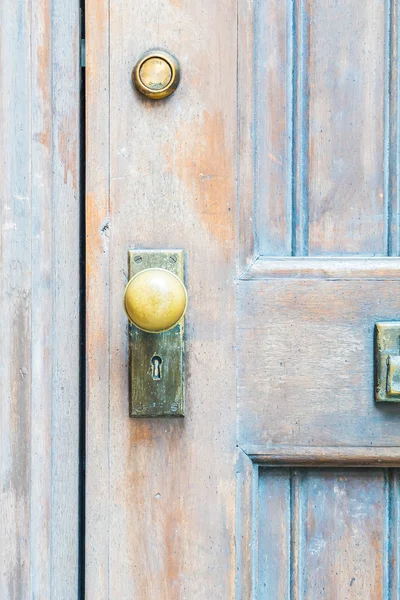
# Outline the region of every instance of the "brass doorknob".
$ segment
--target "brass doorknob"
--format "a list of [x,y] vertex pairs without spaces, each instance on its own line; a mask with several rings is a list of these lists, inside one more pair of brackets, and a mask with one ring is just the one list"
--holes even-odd
[[159,333],[170,330],[178,324],[185,314],[187,306],[187,291],[182,281],[170,271],[160,268],[150,268],[139,272],[129,281],[125,289],[124,300],[124,305],[127,316],[133,325],[142,330],[149,333]]
[[132,80],[134,85],[141,94],[153,99],[161,99],[167,97],[173,93],[179,85],[180,77],[180,67],[176,58],[172,55],[162,50],[153,50],[145,53],[140,57],[133,70],[132,75]]

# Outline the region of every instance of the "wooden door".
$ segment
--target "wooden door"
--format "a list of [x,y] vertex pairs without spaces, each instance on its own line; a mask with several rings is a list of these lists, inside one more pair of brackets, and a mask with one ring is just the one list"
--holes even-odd
[[[232,0],[86,0],[87,171],[87,391],[86,598],[91,599],[248,600],[399,599],[399,514],[400,414],[398,404],[377,405],[374,400],[374,326],[377,321],[400,319],[399,223],[398,0]],[[182,419],[130,419],[128,412],[128,327],[122,304],[129,248],[184,248],[189,305],[186,321],[186,416]],[[131,71],[139,55],[156,46],[172,51],[182,65],[182,82],[172,97],[158,102],[138,95],[131,85]]]

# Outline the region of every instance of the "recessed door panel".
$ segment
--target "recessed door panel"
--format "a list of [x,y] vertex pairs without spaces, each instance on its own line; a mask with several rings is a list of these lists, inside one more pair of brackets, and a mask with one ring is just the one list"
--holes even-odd
[[397,471],[384,469],[312,469],[287,469],[259,467],[256,492],[257,508],[254,517],[256,522],[254,543],[257,549],[254,555],[258,600],[276,599],[283,600],[294,598],[312,600],[323,598],[338,600],[345,598],[364,600],[376,600],[397,597],[398,583],[396,559],[399,550],[398,527],[399,492]]

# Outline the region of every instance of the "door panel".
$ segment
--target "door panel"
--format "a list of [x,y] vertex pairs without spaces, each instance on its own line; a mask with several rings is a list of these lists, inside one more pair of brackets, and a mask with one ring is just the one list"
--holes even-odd
[[295,2],[270,0],[239,3],[238,67],[239,105],[239,187],[242,266],[251,263],[255,256],[397,255],[399,250],[398,199],[399,128],[398,123],[398,1],[371,0],[361,3],[357,1],[300,0]]
[[259,468],[257,498],[257,582],[258,598],[286,600],[293,597],[311,600],[323,598],[342,600],[348,598],[364,600],[393,597],[397,597],[397,575],[396,558],[398,553],[397,514],[399,500],[398,491],[398,477],[395,471],[380,469],[282,469]]
[[[303,0],[297,3],[264,1],[248,5],[239,14],[239,90],[240,248],[242,270],[238,287],[238,440],[246,448],[271,444],[329,446],[397,446],[400,411],[396,405],[384,407],[374,405],[374,371],[373,356],[374,324],[381,319],[399,319],[399,261],[394,257],[398,252],[399,227],[398,214],[399,191],[398,116],[398,51],[398,2],[385,3],[378,0],[337,2]],[[245,65],[255,64],[251,81]],[[251,139],[245,136],[248,130],[255,132]],[[241,153],[243,136],[246,151]]]
[[[239,286],[238,391],[239,443],[245,446],[275,444],[311,446],[397,446],[399,438],[400,414],[397,404],[376,405],[374,401],[374,324],[383,319],[396,320],[399,315],[400,282],[386,279],[392,276],[390,269],[376,273],[369,269],[363,273],[357,265],[358,261],[348,261],[346,271],[336,272],[328,279],[312,276],[303,279],[305,269],[298,268],[294,273],[282,277],[281,265],[274,263],[279,270],[275,273],[272,263],[264,279],[241,281]],[[352,277],[352,267],[360,271]]]
[[298,137],[300,166],[302,174],[302,188],[298,190],[300,210],[303,214],[305,252],[311,255],[354,254],[387,255],[387,240],[388,196],[385,178],[387,174],[384,164],[389,132],[385,125],[389,61],[387,50],[389,41],[386,29],[389,16],[389,4],[379,0],[330,2],[326,0],[310,0],[299,3],[297,27],[300,31],[298,72],[301,81],[297,101],[302,106],[298,117],[300,132]]
[[[397,599],[400,593],[398,564],[399,540],[399,494],[398,473],[396,469],[376,468],[351,468],[340,466],[329,468],[285,468],[258,463],[239,450],[237,468],[237,598],[244,600],[261,599],[298,600],[358,598],[364,600]],[[290,461],[290,456],[279,456],[277,463]],[[274,465],[274,458],[270,456],[264,459]],[[335,456],[335,464],[341,463],[340,456]]]

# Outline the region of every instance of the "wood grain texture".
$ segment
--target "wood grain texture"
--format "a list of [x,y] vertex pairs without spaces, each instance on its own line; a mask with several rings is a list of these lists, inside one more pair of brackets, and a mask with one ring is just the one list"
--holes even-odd
[[[108,12],[108,2],[87,2],[88,118],[87,163],[88,287],[87,536],[87,598],[159,598],[175,600],[206,597],[225,600],[235,594],[234,536],[235,532],[235,377],[234,373],[235,245],[236,44],[236,2],[210,3],[205,10],[203,2],[112,2]],[[185,249],[189,306],[186,321],[186,415],[184,419],[130,420],[128,406],[127,322],[121,302],[126,281],[126,259],[128,247]],[[142,52],[154,46],[170,50],[181,61],[182,81],[174,95],[159,103],[140,97],[131,86],[131,69]]]
[[256,586],[258,598],[290,598],[291,590],[291,564],[295,564],[291,555],[291,481],[285,470],[274,469],[269,472],[268,477],[260,476],[258,487],[258,526],[257,530],[258,536],[257,552],[258,568],[258,580]]
[[5,1],[1,8],[1,101],[2,135],[0,141],[2,214],[1,251],[2,281],[0,301],[1,309],[1,465],[2,489],[1,495],[0,558],[2,566],[0,578],[0,596],[5,599],[56,598],[68,600],[78,595],[78,521],[79,311],[79,6],[76,2],[27,2],[19,0],[15,3]]
[[[397,600],[399,596],[397,558],[399,550],[398,508],[399,504],[398,471],[394,469],[298,468],[268,468],[254,465],[248,472],[247,500],[252,522],[251,535],[245,538],[249,549],[250,565],[246,567],[248,589],[252,589],[251,599],[278,598],[282,600],[300,600],[322,598],[331,598],[337,600],[357,598],[365,600],[386,599]],[[237,595],[237,599],[249,597]]]
[[238,156],[239,240],[239,267],[242,271],[250,265],[255,255],[290,255],[292,251],[293,155],[294,150],[293,127],[294,80],[292,76],[295,44],[293,29],[294,25],[293,2],[259,1],[238,2],[238,129],[239,133]]
[[352,467],[370,467],[377,466],[394,467],[400,463],[400,450],[398,446],[385,447],[357,446],[313,446],[267,445],[259,446],[251,444],[243,445],[242,451],[255,463],[259,464],[273,466],[335,466],[342,465]]
[[[397,472],[378,469],[363,470],[323,469],[264,469],[259,471],[257,540],[259,572],[256,598],[304,599],[329,598],[340,600],[344,598],[374,599],[399,598],[396,580],[392,578],[394,561],[398,551],[399,541],[391,507],[398,504]],[[297,555],[298,570],[292,569]]]
[[258,253],[255,214],[255,194],[256,184],[254,155],[255,135],[255,94],[256,76],[254,68],[255,50],[255,39],[254,35],[256,19],[256,12],[254,0],[244,0],[237,3],[238,17],[237,48],[237,83],[237,131],[238,135],[237,156],[237,203],[238,267],[239,273],[248,268],[254,259],[254,255]]
[[[86,254],[86,393],[86,493],[85,596],[89,598],[109,598],[109,546],[108,541],[110,513],[109,413],[110,397],[110,249],[109,245],[110,233],[110,112],[109,99],[110,89],[109,56],[109,2],[86,2],[85,14],[86,32]],[[126,269],[126,253],[122,264]]]
[[387,238],[383,175],[384,153],[385,57],[385,3],[380,0],[369,0],[361,4],[355,0],[335,2],[309,0],[307,4],[310,31],[309,102],[309,254],[373,254],[385,255],[387,251]]
[[[300,0],[292,3],[263,1],[247,4],[239,24],[239,130],[248,125],[239,142],[240,258],[238,292],[238,440],[245,455],[251,459],[253,477],[258,464],[259,481],[239,487],[238,516],[252,532],[244,573],[245,590],[252,589],[252,598],[303,600],[317,598],[398,598],[398,471],[371,469],[336,470],[344,467],[399,466],[399,408],[378,409],[374,403],[373,326],[381,314],[398,321],[399,262],[391,257],[399,256],[399,18],[397,1]],[[274,172],[268,158],[283,158]],[[335,467],[328,470],[300,468],[317,465]],[[241,507],[247,492],[249,508],[246,515]]]
[[399,281],[372,280],[345,281],[278,279],[241,282],[239,288],[239,318],[238,395],[239,443],[245,447],[249,444],[261,445],[325,446],[398,446],[400,411],[395,405],[382,409],[374,403],[374,369],[373,356],[374,326],[383,316],[389,320],[397,320],[399,316],[398,298],[400,291]]
[[253,600],[254,586],[257,579],[257,555],[256,530],[258,526],[258,517],[257,492],[259,481],[258,467],[241,448],[238,448],[237,455],[236,478],[236,589],[236,598],[243,600]]
[[334,600],[341,600],[344,596],[364,600],[387,597],[387,586],[386,569],[391,560],[387,547],[387,517],[388,501],[386,480],[388,476],[384,471],[369,470],[353,471],[327,471],[304,472],[301,484],[301,512],[292,517],[300,520],[300,545],[302,549],[302,562],[301,577],[299,582],[300,596],[313,600],[321,597],[325,590],[329,590],[330,597]]
[[358,0],[304,0],[279,2],[264,0],[243,6],[239,15],[239,71],[238,75],[239,105],[239,176],[241,269],[247,268],[255,256],[399,255],[399,96],[398,0],[367,0],[360,8]]
[[[285,470],[283,465],[398,465],[399,407],[373,405],[373,326],[378,319],[398,319],[399,263],[384,256],[398,254],[398,161],[397,64],[397,1],[318,0],[235,2],[87,0],[88,35],[87,164],[88,399],[87,414],[87,598],[213,599],[267,597],[276,594],[298,600],[322,594],[325,579],[337,597],[336,588],[353,598],[394,597],[398,568],[391,559],[397,552],[397,533],[390,533],[389,520],[398,529],[397,477],[382,470],[331,471],[326,477],[317,471]],[[122,307],[127,248],[185,248],[189,297],[187,320],[186,369],[187,416],[182,420],[130,420],[128,414],[127,322]],[[182,63],[182,83],[174,95],[161,103],[138,96],[130,82],[131,70],[141,52],[159,46],[172,52]],[[313,588],[313,559],[304,554],[324,527],[323,509],[315,516],[314,498],[319,497],[347,521],[343,530],[326,515],[333,536],[319,552],[321,563]],[[236,501],[237,579],[235,583],[235,442],[239,441],[248,456],[238,448]],[[238,230],[240,282],[235,281],[235,226]],[[372,575],[362,582],[352,573],[364,565]],[[235,436],[235,398],[238,391],[238,440]],[[280,465],[279,471],[264,470],[263,464]],[[353,552],[345,562],[345,540]],[[234,379],[238,346],[238,389]],[[275,262],[258,256],[276,254]],[[234,301],[237,282],[239,313]],[[364,509],[367,496],[374,502]]]
[[290,134],[293,138],[292,187],[292,256],[303,256],[308,254],[309,232],[309,187],[308,183],[310,158],[309,149],[310,105],[309,107],[310,85],[309,71],[311,66],[310,45],[310,32],[309,3],[305,0],[299,0],[293,3],[293,24],[292,28],[294,53],[292,75],[293,105],[292,130]]
[[255,98],[255,175],[256,181],[255,192],[256,212],[255,217],[257,229],[258,252],[263,255],[290,255],[292,243],[292,172],[293,138],[292,133],[293,103],[293,3],[272,0],[254,3],[256,14],[254,32],[255,40],[254,75],[256,79]]
[[400,596],[400,567],[399,563],[400,541],[400,500],[399,473],[398,469],[390,471],[388,479],[388,498],[389,502],[387,518],[388,519],[387,540],[387,548],[391,553],[391,560],[388,565],[387,574],[387,580],[388,596],[394,600],[399,600]]
[[241,280],[265,279],[322,279],[355,281],[356,280],[382,280],[395,281],[400,279],[400,261],[395,258],[390,258],[371,257],[367,258],[355,257],[342,258],[322,257],[311,258],[307,257],[293,258],[266,258],[260,257],[252,263],[248,269],[244,271],[240,277]]
[[391,0],[385,4],[386,12],[386,75],[385,118],[385,137],[387,141],[385,145],[385,192],[387,199],[388,225],[388,255],[400,256],[400,112],[399,108],[400,88],[400,55],[399,51],[400,29],[399,4],[398,0]]

